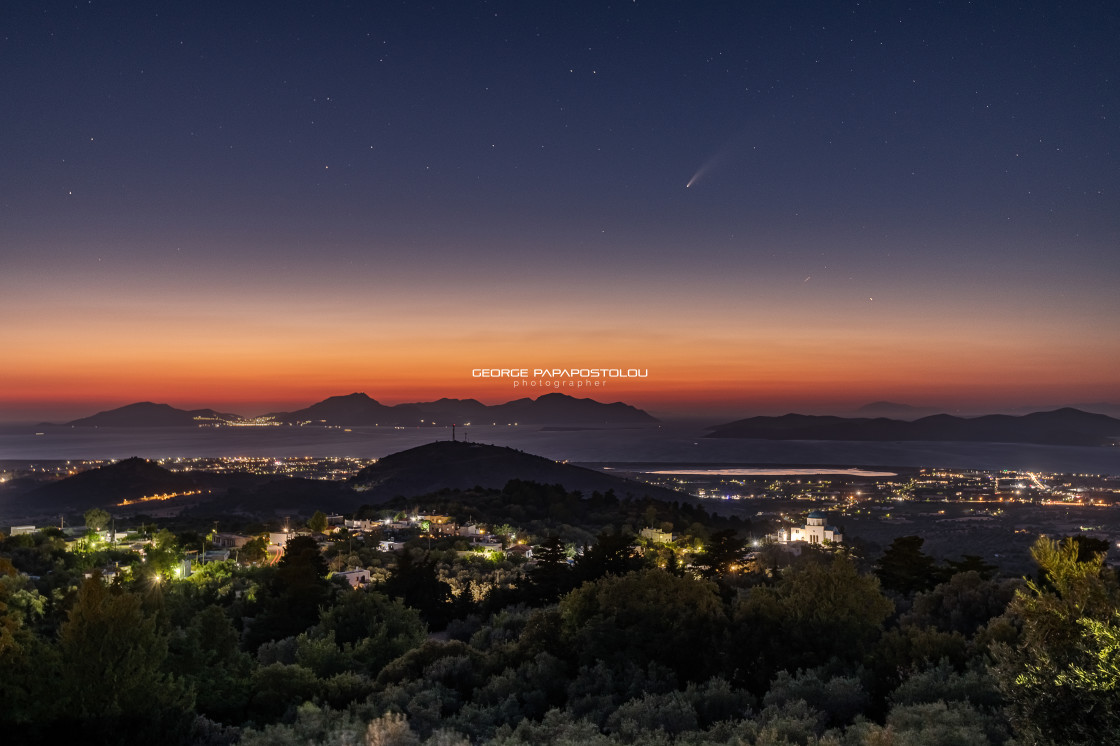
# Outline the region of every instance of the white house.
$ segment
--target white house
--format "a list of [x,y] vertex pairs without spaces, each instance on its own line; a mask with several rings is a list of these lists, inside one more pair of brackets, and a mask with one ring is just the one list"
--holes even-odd
[[671,543],[673,540],[673,534],[670,532],[665,532],[655,528],[647,527],[640,530],[640,536],[654,543]]
[[345,579],[355,589],[368,585],[371,581],[369,570],[360,568],[358,569],[352,569],[347,571],[334,573],[332,577],[340,577]]
[[533,557],[532,547],[524,544],[518,544],[511,547],[506,551],[507,555],[514,555],[519,556],[526,560],[531,560]]
[[488,535],[476,536],[471,539],[471,546],[474,548],[481,548],[482,550],[490,552],[495,551],[501,551],[503,547],[501,541],[497,540],[494,536]]
[[836,543],[841,543],[843,539],[842,531],[836,527],[825,524],[826,515],[818,511],[813,511],[808,514],[806,524],[801,527],[794,527],[779,529],[778,536],[778,541],[783,543],[796,542],[803,542],[819,545],[825,542]]
[[251,536],[244,535],[233,533],[223,532],[217,534],[214,542],[217,546],[225,548],[235,548],[239,549],[245,546],[248,542],[252,540]]

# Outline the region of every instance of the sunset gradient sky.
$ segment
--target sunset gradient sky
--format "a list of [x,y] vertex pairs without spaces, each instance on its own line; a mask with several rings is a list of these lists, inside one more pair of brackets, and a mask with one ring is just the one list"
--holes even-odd
[[298,408],[331,395],[362,391],[385,403],[471,396],[492,404],[539,392],[471,378],[476,367],[638,367],[649,378],[571,393],[671,413],[734,417],[760,413],[844,411],[880,399],[975,412],[1120,400],[1120,11],[1110,2],[900,6],[896,3],[341,3],[333,2],[187,3],[39,2],[5,10],[0,28],[0,133],[0,420],[66,419],[140,400],[251,413]]

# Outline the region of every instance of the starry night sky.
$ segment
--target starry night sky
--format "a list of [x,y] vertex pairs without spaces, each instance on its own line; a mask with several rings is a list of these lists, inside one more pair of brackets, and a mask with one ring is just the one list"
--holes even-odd
[[140,400],[230,408],[243,414],[303,406],[330,395],[364,391],[386,403],[458,396],[498,403],[527,393],[471,378],[475,367],[639,367],[649,379],[576,394],[629,402],[655,412],[756,413],[839,411],[881,398],[968,412],[1120,400],[1120,11],[1114,3],[678,2],[369,2],[94,2],[10,3],[0,14],[0,420],[76,415]]

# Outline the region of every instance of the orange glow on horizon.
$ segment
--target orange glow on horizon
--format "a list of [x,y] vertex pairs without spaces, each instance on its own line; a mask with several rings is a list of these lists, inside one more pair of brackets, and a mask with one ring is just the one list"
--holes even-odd
[[0,330],[5,361],[0,370],[0,419],[36,419],[36,410],[72,412],[71,419],[137,401],[164,402],[183,409],[209,407],[245,415],[302,408],[329,396],[363,392],[386,404],[470,397],[491,404],[550,393],[554,388],[514,387],[511,382],[472,378],[472,368],[636,368],[650,371],[645,380],[608,380],[605,386],[559,388],[561,393],[662,411],[782,409],[805,411],[854,406],[885,399],[911,404],[978,409],[1120,400],[1114,345],[1102,343],[1089,326],[1074,335],[1069,324],[1023,321],[950,309],[934,320],[901,303],[887,313],[810,298],[777,315],[770,296],[733,299],[715,309],[675,296],[618,298],[605,291],[601,299],[569,308],[554,296],[529,305],[523,287],[501,302],[447,301],[437,294],[429,304],[393,295],[342,302],[247,294],[169,294],[162,304],[152,304],[151,291],[110,302],[111,295],[85,302],[22,290],[20,315]]
[[[648,379],[599,378],[599,385],[553,387],[501,379],[473,378],[471,367],[536,367],[531,363],[509,362],[517,357],[482,364],[469,359],[421,359],[409,366],[406,361],[332,357],[327,362],[303,358],[243,359],[236,364],[212,360],[170,363],[138,359],[124,369],[106,361],[89,360],[86,365],[52,370],[47,363],[21,375],[5,371],[0,410],[32,411],[36,404],[75,411],[74,418],[94,413],[91,402],[107,409],[138,401],[154,401],[185,409],[208,407],[244,415],[302,408],[330,396],[362,392],[386,405],[449,398],[475,398],[489,405],[556,392],[606,402],[621,401],[649,410],[676,412],[779,408],[810,413],[886,399],[918,406],[926,404],[965,407],[1010,407],[1032,402],[1060,404],[1075,396],[1082,401],[1106,401],[1117,396],[1116,385],[1105,376],[1086,377],[1074,387],[1035,375],[1034,379],[1009,365],[956,375],[950,365],[925,368],[916,363],[884,369],[876,362],[835,354],[832,366],[821,365],[817,355],[789,356],[769,362],[748,357],[717,360],[706,366],[648,354],[631,366],[625,359],[616,366],[648,370]],[[612,359],[611,355],[585,356],[576,363],[587,368]]]

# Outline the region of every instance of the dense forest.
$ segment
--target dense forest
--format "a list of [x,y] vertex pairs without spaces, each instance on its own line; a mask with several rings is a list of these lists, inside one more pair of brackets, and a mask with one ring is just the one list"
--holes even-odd
[[[751,551],[749,523],[708,514],[696,506],[566,492],[558,486],[513,481],[503,490],[448,492],[364,509],[357,515],[381,519],[419,510],[486,523],[507,547],[526,541],[534,556],[475,551],[459,536],[411,535],[397,552],[378,551],[378,536],[344,531],[293,537],[274,564],[259,539],[236,560],[207,563],[178,579],[184,549],[205,540],[205,528],[142,526],[143,554],[88,538],[70,542],[54,528],[0,540],[0,724],[7,743],[52,742],[202,744],[543,744],[1114,744],[1120,721],[1120,586],[1103,563],[1105,545],[1083,537],[1036,540],[1032,552],[1039,569],[1032,578],[1007,578],[973,556],[941,564],[922,552],[920,537],[904,537],[873,558],[841,546],[806,548],[796,557],[773,545]],[[372,583],[356,589],[332,572],[352,568],[368,569]],[[674,541],[659,544],[635,535],[644,526],[674,533]],[[129,567],[108,579],[103,567]],[[91,511],[87,524],[105,520]]]

